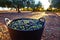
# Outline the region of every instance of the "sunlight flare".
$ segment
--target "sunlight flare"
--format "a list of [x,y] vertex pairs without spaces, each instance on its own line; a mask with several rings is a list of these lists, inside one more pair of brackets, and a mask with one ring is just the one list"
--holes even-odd
[[47,10],[49,8],[50,4],[48,0],[40,0],[41,4],[42,2],[42,8],[43,6],[44,10]]

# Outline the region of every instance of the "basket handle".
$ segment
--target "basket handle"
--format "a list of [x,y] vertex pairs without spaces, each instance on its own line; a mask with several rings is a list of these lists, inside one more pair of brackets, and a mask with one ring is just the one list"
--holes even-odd
[[7,26],[11,21],[9,18],[5,18],[5,22]]
[[41,17],[43,18],[39,18],[39,22],[44,22],[45,24],[45,18]]

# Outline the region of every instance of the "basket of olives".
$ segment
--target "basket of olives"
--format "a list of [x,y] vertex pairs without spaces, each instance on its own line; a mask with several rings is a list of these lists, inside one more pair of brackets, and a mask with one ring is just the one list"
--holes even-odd
[[45,20],[44,18],[36,19],[26,18],[22,18],[11,20],[7,18],[5,18],[5,21],[9,31],[11,36],[12,40],[39,40],[37,39],[41,38],[42,33],[44,28]]

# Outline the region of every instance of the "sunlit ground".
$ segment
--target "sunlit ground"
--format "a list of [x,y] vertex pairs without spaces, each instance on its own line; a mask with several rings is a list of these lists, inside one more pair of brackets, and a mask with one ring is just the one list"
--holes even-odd
[[60,13],[59,12],[55,14],[59,15],[57,16],[60,16]]
[[10,40],[10,38],[11,40],[10,35],[6,26],[7,25],[5,25],[1,23],[0,24],[0,40]]

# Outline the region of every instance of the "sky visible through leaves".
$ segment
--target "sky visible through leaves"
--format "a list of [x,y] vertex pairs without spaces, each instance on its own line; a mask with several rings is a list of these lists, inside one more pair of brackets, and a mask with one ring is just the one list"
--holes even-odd
[[45,11],[50,5],[49,0],[35,0],[35,4],[36,4],[40,1],[42,3],[42,7],[44,7]]

